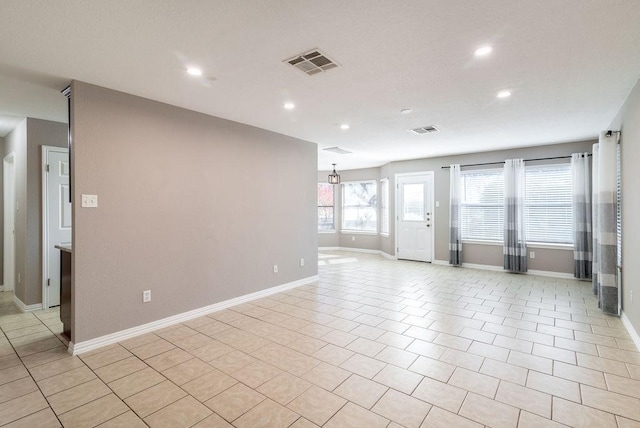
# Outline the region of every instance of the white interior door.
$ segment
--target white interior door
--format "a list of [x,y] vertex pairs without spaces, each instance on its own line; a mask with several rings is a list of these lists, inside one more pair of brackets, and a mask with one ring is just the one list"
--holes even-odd
[[45,203],[46,211],[46,236],[44,241],[46,245],[45,259],[46,267],[46,306],[50,307],[60,305],[60,250],[56,249],[54,245],[71,244],[71,204],[69,200],[69,157],[68,150],[56,148],[45,148],[48,170],[46,178],[46,199]]
[[433,171],[424,173],[407,175],[396,175],[397,188],[396,192],[397,250],[397,257],[402,259],[428,262],[432,262],[433,243]]
[[4,210],[4,258],[4,277],[3,279],[4,291],[10,291],[14,290],[15,280],[15,211],[16,207],[15,178],[15,154],[11,153],[4,158],[3,162],[4,198],[3,196]]

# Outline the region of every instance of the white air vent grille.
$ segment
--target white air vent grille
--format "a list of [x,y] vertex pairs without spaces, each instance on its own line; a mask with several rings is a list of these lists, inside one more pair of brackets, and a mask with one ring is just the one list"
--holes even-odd
[[437,132],[440,130],[434,126],[423,126],[425,127],[414,128],[416,129],[411,129],[411,133],[412,132],[419,135]]
[[300,70],[308,75],[312,75],[324,72],[338,66],[336,62],[327,57],[324,53],[317,49],[312,50],[298,55],[294,57],[283,61]]
[[338,147],[333,147],[329,148],[326,148],[322,150],[341,154],[351,154],[352,152],[342,149]]

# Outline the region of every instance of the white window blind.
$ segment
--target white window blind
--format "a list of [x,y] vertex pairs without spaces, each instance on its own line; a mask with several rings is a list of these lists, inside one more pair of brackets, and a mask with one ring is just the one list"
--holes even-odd
[[342,184],[342,195],[343,199],[342,214],[342,229],[354,231],[377,232],[377,181],[360,181],[358,182],[347,182]]
[[389,180],[386,178],[380,180],[380,234],[389,234],[389,206],[388,202],[389,198]]
[[526,167],[526,232],[527,242],[534,243],[546,243],[569,244],[573,243],[572,206],[572,180],[570,164],[556,164],[558,165],[530,166]]
[[503,241],[504,215],[504,182],[502,169],[492,169],[490,170],[481,170],[461,171],[461,210],[462,238],[472,240],[486,240]]

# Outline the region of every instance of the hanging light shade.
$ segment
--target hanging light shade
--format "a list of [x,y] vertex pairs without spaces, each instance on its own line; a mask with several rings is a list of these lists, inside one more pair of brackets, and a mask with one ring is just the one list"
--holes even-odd
[[336,164],[334,162],[333,167],[333,171],[332,173],[328,175],[328,183],[331,184],[339,184],[340,182],[340,175],[337,173],[335,168]]

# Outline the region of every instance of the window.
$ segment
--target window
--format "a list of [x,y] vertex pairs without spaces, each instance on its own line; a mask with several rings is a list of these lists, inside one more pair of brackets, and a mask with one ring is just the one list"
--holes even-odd
[[526,235],[528,243],[546,243],[569,244],[573,243],[572,194],[572,177],[570,164],[556,164],[558,165],[535,166],[526,167],[526,198],[525,202],[526,208]]
[[[572,180],[570,164],[558,164],[556,165],[534,166],[526,166],[525,218],[527,243],[573,244],[572,195]],[[468,240],[502,241],[504,224],[504,182],[502,169],[488,170],[462,171],[461,176],[461,210],[462,238]]]
[[331,231],[335,230],[334,213],[334,186],[327,183],[318,183],[318,231]]
[[461,199],[460,203],[461,215],[462,238],[469,240],[486,240],[503,241],[504,215],[504,182],[502,169],[493,169],[491,170],[474,170],[461,172]]
[[389,197],[389,182],[388,178],[380,179],[380,233],[384,235],[389,235],[389,207],[388,203]]
[[342,195],[343,199],[342,214],[342,229],[345,230],[371,232],[377,232],[377,181],[361,181],[359,182],[348,182],[342,184]]

